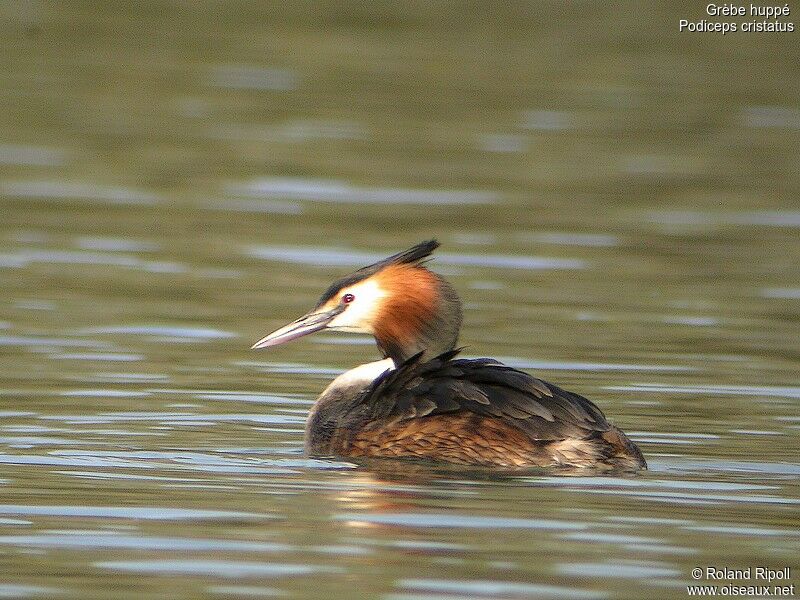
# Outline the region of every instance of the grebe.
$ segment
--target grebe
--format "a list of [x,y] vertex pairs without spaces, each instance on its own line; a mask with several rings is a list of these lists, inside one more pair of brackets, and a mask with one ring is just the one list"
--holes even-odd
[[271,347],[323,329],[372,334],[385,359],[356,367],[339,376],[324,390],[311,409],[305,429],[305,451],[311,456],[399,457],[508,468],[555,467],[630,470],[646,468],[646,462],[636,445],[620,430],[609,423],[599,408],[587,399],[491,359],[459,359],[456,344],[462,320],[461,300],[449,283],[422,264],[440,244],[433,239],[361,269],[333,283],[310,312],[254,343],[253,349]]

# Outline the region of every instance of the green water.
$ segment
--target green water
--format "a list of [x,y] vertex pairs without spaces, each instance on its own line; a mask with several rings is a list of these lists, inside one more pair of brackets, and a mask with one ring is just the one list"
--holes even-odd
[[[489,598],[684,598],[693,567],[791,569],[787,585],[798,582],[800,476],[800,50],[796,34],[678,34],[677,20],[709,18],[693,3],[286,3],[27,3],[0,6],[0,598],[379,598],[386,600]],[[652,469],[632,478],[571,477],[308,460],[302,456],[302,428],[312,400],[337,373],[378,356],[369,338],[320,334],[270,351],[248,351],[254,340],[308,310],[333,278],[431,236],[443,244],[432,267],[452,280],[465,302],[464,353],[496,357],[591,398],[640,445]],[[759,585],[764,581],[706,581],[697,583]]]

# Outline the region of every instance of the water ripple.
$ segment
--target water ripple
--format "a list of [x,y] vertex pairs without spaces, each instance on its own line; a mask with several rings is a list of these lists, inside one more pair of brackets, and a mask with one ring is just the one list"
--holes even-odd
[[615,391],[624,391],[658,393],[710,394],[717,395],[752,396],[759,396],[780,397],[800,399],[800,387],[756,386],[750,386],[740,385],[736,386],[728,385],[673,385],[654,383],[637,383],[637,384],[617,386],[604,386],[603,389]]
[[[254,246],[246,250],[246,254],[260,259],[273,261],[320,266],[341,266],[354,267],[372,263],[384,258],[383,254],[372,253],[328,247],[286,246]],[[589,265],[588,261],[578,259],[515,255],[467,254],[438,253],[436,259],[437,264],[448,265],[482,267],[524,270],[571,269],[585,269]]]
[[85,250],[91,250],[111,252],[153,252],[159,250],[159,244],[127,238],[106,237],[84,236],[80,236],[75,242],[78,247]]
[[232,89],[246,89],[266,91],[280,91],[284,92],[296,89],[299,82],[299,76],[293,71],[288,69],[264,67],[240,64],[232,64],[228,65],[221,65],[211,68],[206,82],[211,86]]
[[151,192],[121,187],[112,187],[86,183],[79,183],[55,181],[9,181],[0,183],[0,194],[11,197],[19,197],[29,199],[72,200],[124,205],[152,205],[159,202],[160,198]]
[[267,177],[228,187],[228,192],[233,195],[273,199],[301,200],[318,202],[391,205],[413,204],[418,205],[464,205],[496,203],[500,198],[498,194],[484,191],[357,187],[340,180],[311,179],[272,177]]
[[251,422],[263,424],[291,424],[304,423],[305,419],[301,417],[242,413],[227,413],[201,414],[154,412],[118,412],[116,413],[102,413],[94,415],[42,415],[43,419],[62,421],[70,423],[110,423],[130,421],[134,422],[139,421],[169,421],[173,422],[202,420],[212,422]]
[[60,505],[46,506],[0,504],[0,514],[6,514],[34,516],[105,518],[115,518],[141,520],[171,521],[180,520],[233,519],[268,519],[274,517],[264,514],[234,511],[194,509],[151,507],[71,506]]
[[44,596],[48,598],[56,597],[66,592],[60,589],[49,587],[30,585],[13,584],[5,583],[0,583],[0,598],[12,598],[16,599],[28,597],[33,597]]
[[53,148],[39,146],[15,144],[0,144],[0,164],[10,165],[33,166],[60,166],[65,163],[67,154],[64,150]]
[[759,211],[725,212],[700,211],[696,210],[659,210],[648,212],[646,218],[651,222],[667,225],[692,226],[743,225],[796,228],[800,226],[800,211],[792,210],[763,210]]
[[519,529],[550,530],[573,530],[584,529],[588,526],[580,522],[543,519],[532,519],[463,515],[443,513],[438,514],[424,513],[363,514],[357,513],[344,513],[333,516],[334,520],[358,523],[366,523],[380,525],[391,525],[415,528]]
[[650,581],[654,578],[673,577],[679,577],[685,574],[678,570],[663,566],[659,566],[648,563],[631,561],[626,563],[622,562],[612,563],[608,562],[596,563],[564,563],[556,565],[557,571],[564,574],[582,577],[590,577],[636,579]]
[[52,264],[92,265],[128,267],[155,273],[178,273],[187,272],[188,268],[178,263],[159,261],[145,261],[135,256],[113,252],[103,252],[79,250],[19,249],[12,253],[0,254],[0,266],[11,268],[23,268],[35,263]]
[[157,338],[161,341],[168,340],[202,340],[200,341],[236,338],[236,333],[210,328],[191,327],[172,325],[129,325],[127,326],[108,326],[87,328],[77,331],[79,335],[113,334],[138,335]]
[[800,300],[800,288],[794,287],[788,288],[765,288],[761,290],[761,296],[768,298]]
[[564,586],[480,580],[478,581],[460,580],[424,579],[402,579],[397,582],[397,587],[424,592],[435,592],[448,594],[440,598],[451,598],[450,594],[456,593],[463,594],[468,598],[485,597],[515,598],[519,597],[530,598],[565,598],[579,600],[590,600],[608,598],[608,593]]
[[[697,368],[681,365],[658,365],[627,363],[607,363],[535,360],[511,356],[501,356],[496,359],[516,369],[545,370],[568,370],[596,372],[600,371],[623,372],[627,371],[642,372],[682,372],[697,371]],[[476,354],[467,358],[478,358]]]
[[289,545],[276,543],[227,540],[137,536],[109,535],[110,532],[104,532],[100,535],[83,532],[72,534],[49,534],[0,536],[0,545],[69,549],[93,548],[98,549],[128,549],[154,551],[197,552],[285,552],[291,549]]
[[339,573],[344,570],[338,567],[319,565],[268,563],[250,563],[216,560],[147,560],[143,561],[123,561],[93,562],[95,567],[118,571],[138,573],[168,575],[193,575],[205,577],[242,578],[285,577],[323,573]]
[[89,348],[97,349],[98,348],[107,348],[112,345],[108,342],[92,340],[81,340],[65,338],[55,338],[40,336],[0,336],[0,346],[31,346],[64,347]]

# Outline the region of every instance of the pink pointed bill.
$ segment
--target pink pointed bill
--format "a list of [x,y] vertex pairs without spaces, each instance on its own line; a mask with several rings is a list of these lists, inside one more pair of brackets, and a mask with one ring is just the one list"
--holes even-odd
[[279,345],[321,330],[326,328],[331,321],[343,310],[339,306],[329,311],[313,312],[308,313],[291,323],[269,334],[258,341],[250,349],[259,349]]

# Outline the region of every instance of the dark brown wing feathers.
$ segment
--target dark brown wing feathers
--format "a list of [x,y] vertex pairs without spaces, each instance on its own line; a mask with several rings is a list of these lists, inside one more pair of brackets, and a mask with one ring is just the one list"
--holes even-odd
[[597,407],[587,399],[490,359],[456,359],[457,351],[452,351],[426,362],[420,362],[419,356],[412,357],[398,369],[386,373],[365,390],[355,405],[369,414],[367,429],[385,427],[387,422],[396,423],[408,419],[466,411],[478,415],[504,419],[531,439],[545,441],[572,438],[585,438],[594,433],[602,433],[611,430],[611,426]]

